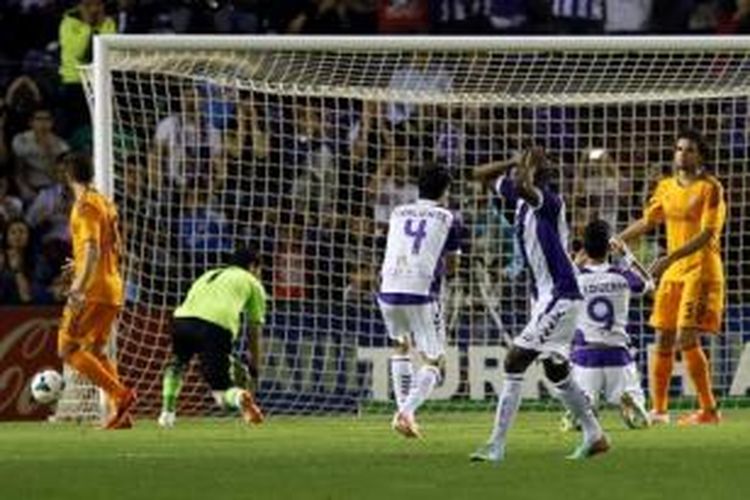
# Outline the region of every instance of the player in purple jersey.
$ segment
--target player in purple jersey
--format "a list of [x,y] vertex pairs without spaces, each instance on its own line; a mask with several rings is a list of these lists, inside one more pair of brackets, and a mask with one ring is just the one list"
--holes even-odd
[[[584,232],[583,248],[576,259],[579,269],[578,283],[584,298],[584,307],[578,319],[571,357],[573,376],[595,407],[600,400],[619,407],[624,423],[631,428],[640,428],[649,426],[649,417],[645,409],[645,398],[636,364],[631,352],[631,343],[627,328],[628,316],[631,297],[641,295],[653,289],[653,279],[645,269],[635,258],[622,241],[612,238],[610,226],[605,220],[594,220],[587,225]],[[572,415],[566,414],[561,424],[564,430],[576,427]],[[614,257],[623,255],[611,264],[609,258],[612,251]]]
[[520,405],[524,373],[537,358],[542,361],[546,377],[550,380],[563,403],[582,424],[584,441],[568,458],[579,459],[608,451],[609,443],[585,395],[572,377],[568,356],[582,297],[576,279],[577,273],[567,251],[568,232],[563,199],[549,187],[548,180],[552,171],[541,148],[533,148],[524,152],[517,168],[509,171],[506,165],[486,165],[474,170],[475,178],[493,186],[496,193],[515,206],[515,233],[521,247],[526,267],[532,279],[532,308],[529,322],[520,335],[516,337],[504,360],[504,379],[498,402],[493,431],[487,443],[470,456],[472,461],[488,461],[498,463],[504,459],[506,436]]

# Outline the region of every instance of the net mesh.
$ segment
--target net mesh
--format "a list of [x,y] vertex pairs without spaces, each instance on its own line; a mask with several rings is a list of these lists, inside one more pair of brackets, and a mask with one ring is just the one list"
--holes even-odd
[[[728,283],[724,334],[708,342],[715,387],[726,406],[747,395],[748,375],[740,368],[747,341],[749,261],[744,258],[748,232],[748,96],[750,92],[750,51],[742,50],[678,52],[637,48],[622,51],[548,50],[358,51],[226,51],[194,50],[187,42],[184,50],[110,50],[110,95],[113,122],[94,125],[111,128],[113,195],[119,207],[126,243],[124,266],[128,301],[117,332],[119,369],[141,394],[140,411],[153,414],[160,406],[161,370],[168,359],[170,311],[182,300],[193,279],[215,264],[238,242],[252,241],[260,245],[265,256],[263,280],[271,297],[258,398],[269,413],[356,412],[366,405],[390,400],[387,339],[374,298],[388,214],[396,204],[415,199],[417,169],[428,160],[448,165],[455,177],[450,203],[466,219],[467,242],[460,270],[444,294],[449,329],[445,379],[433,397],[453,409],[490,405],[499,386],[505,338],[519,333],[527,318],[529,292],[506,211],[469,179],[473,167],[513,157],[527,143],[541,144],[558,168],[557,186],[566,200],[572,235],[579,236],[587,220],[600,216],[620,229],[638,216],[655,182],[669,171],[677,130],[689,125],[705,134],[712,149],[707,163],[724,185],[730,214],[722,240]],[[643,377],[653,336],[646,324],[651,301],[647,298],[631,307],[631,331]],[[182,395],[180,413],[203,414],[213,411],[208,391],[192,369]],[[549,392],[536,367],[529,374],[524,396],[548,406]],[[656,232],[642,241],[635,251],[647,264],[664,251],[663,234]],[[672,388],[673,395],[693,394],[678,365]]]

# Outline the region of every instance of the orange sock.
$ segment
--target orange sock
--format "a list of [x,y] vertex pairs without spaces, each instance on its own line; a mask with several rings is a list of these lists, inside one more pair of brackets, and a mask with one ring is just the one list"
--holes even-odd
[[97,386],[101,388],[112,398],[118,398],[128,390],[122,384],[117,377],[112,375],[92,353],[86,351],[78,350],[68,356],[66,360],[69,364],[82,374],[88,378]]
[[658,413],[666,413],[668,408],[668,394],[674,361],[674,352],[670,352],[657,350],[653,363],[651,377],[651,394],[653,401],[653,410]]
[[701,347],[696,345],[695,347],[682,351],[683,359],[686,363],[687,371],[693,383],[697,393],[701,410],[714,410],[716,407],[716,402],[712,392],[709,366],[708,361]]

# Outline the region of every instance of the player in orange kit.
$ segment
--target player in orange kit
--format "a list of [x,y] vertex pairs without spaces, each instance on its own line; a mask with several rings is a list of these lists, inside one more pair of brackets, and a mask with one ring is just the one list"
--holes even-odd
[[123,283],[119,270],[120,238],[117,223],[117,212],[112,202],[95,190],[92,184],[94,174],[93,165],[87,156],[79,154],[68,154],[63,160],[67,181],[75,197],[70,219],[73,249],[73,277],[58,335],[58,352],[63,360],[106,392],[113,404],[113,410],[104,427],[114,429],[131,427],[130,411],[136,400],[135,391],[124,386],[117,374],[115,366],[105,352],[111,330],[123,305]]
[[708,154],[702,135],[690,130],[679,134],[674,153],[674,175],[660,181],[645,210],[642,218],[629,226],[620,236],[627,243],[660,224],[666,226],[667,254],[659,258],[650,266],[654,278],[660,280],[656,293],[650,323],[656,330],[656,354],[651,371],[652,419],[653,423],[669,423],[668,390],[673,367],[675,348],[679,348],[689,376],[697,391],[700,409],[681,418],[677,424],[684,425],[719,423],[720,417],[712,391],[709,364],[701,346],[701,333],[717,334],[720,328],[724,305],[724,275],[720,249],[720,240],[726,216],[723,188],[719,181],[705,170],[703,163]]

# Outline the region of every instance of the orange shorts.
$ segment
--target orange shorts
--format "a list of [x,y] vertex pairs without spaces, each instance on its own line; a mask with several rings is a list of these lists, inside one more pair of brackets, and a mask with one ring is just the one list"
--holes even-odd
[[669,281],[660,283],[655,295],[653,308],[650,323],[655,329],[663,331],[675,331],[679,329],[695,329],[705,333],[718,333],[721,325],[724,307],[724,284],[720,282],[713,282],[690,280],[685,282],[675,282]]
[[90,303],[85,303],[82,309],[74,314],[67,306],[64,310],[58,333],[58,350],[62,351],[65,346],[72,343],[83,348],[88,348],[95,345],[102,346],[106,344],[112,329],[121,309],[120,306],[108,304]]

